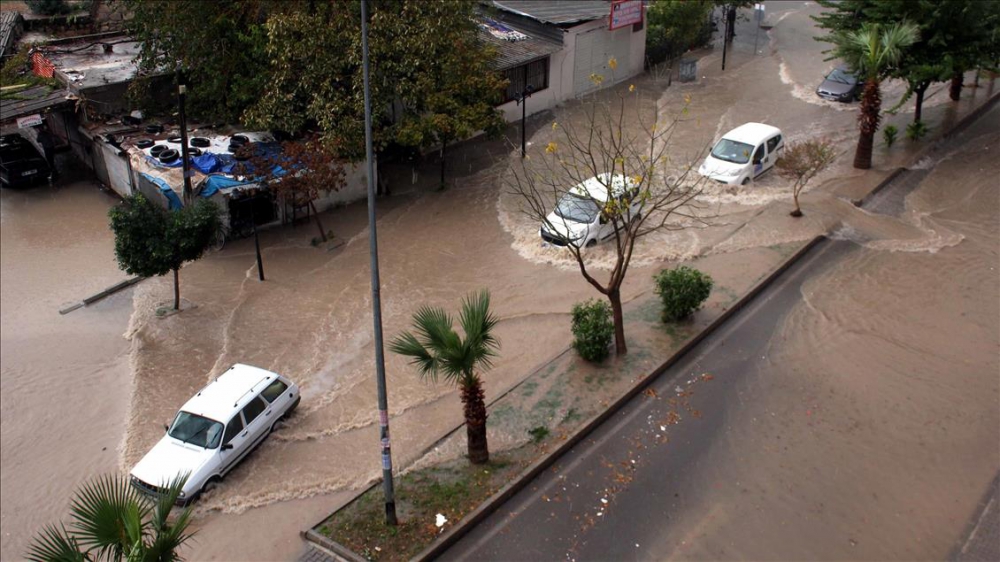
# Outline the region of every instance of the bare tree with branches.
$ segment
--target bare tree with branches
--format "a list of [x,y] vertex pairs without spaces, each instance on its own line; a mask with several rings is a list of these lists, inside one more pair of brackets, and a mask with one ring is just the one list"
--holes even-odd
[[792,189],[795,209],[789,214],[794,217],[803,217],[799,202],[799,196],[807,183],[820,172],[824,169],[836,158],[837,154],[830,141],[823,139],[818,140],[810,140],[790,145],[784,149],[782,154],[775,163],[775,168],[781,176],[794,181]]
[[[671,137],[678,121],[661,119],[655,103],[645,103],[634,86],[618,88],[609,101],[594,97],[582,102],[578,109],[583,115],[564,125],[553,123],[555,140],[528,157],[512,164],[506,176],[505,187],[519,200],[521,213],[540,224],[540,234],[544,240],[567,249],[576,261],[585,280],[609,299],[613,311],[616,355],[627,353],[623,322],[621,291],[638,239],[655,231],[684,229],[693,221],[702,221],[695,198],[701,191],[701,177],[691,174],[692,164],[676,166],[669,154]],[[605,240],[613,246],[615,257],[606,280],[601,281],[595,267],[587,258],[586,248]],[[602,78],[596,75],[591,78],[598,83]]]

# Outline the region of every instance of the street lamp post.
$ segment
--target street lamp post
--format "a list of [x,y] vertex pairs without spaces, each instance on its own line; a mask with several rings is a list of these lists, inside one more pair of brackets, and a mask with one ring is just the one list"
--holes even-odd
[[526,84],[523,90],[515,96],[516,103],[522,107],[522,116],[521,131],[522,135],[521,150],[521,157],[524,158],[526,154],[526,129],[525,125],[526,121],[526,99],[531,96],[534,90],[530,84]]
[[182,72],[178,71],[177,75],[178,83],[178,92],[179,114],[181,138],[181,147],[182,165],[184,188],[185,203],[190,204],[193,196],[193,191],[191,183],[191,178],[185,110],[186,86],[186,80]]
[[375,194],[375,177],[372,129],[368,35],[368,0],[361,0],[361,16],[365,121],[365,137],[367,172],[367,194],[368,208],[373,326],[381,453],[386,524],[390,526],[397,526],[397,516],[395,506],[386,386],[381,312],[376,223]]

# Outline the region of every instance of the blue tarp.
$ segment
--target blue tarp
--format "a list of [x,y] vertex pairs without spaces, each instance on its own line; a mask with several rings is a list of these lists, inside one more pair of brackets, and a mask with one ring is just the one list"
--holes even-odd
[[201,197],[210,197],[221,189],[249,185],[254,181],[241,181],[222,175],[212,175],[207,178],[200,193]]
[[145,173],[140,173],[141,176],[160,188],[161,193],[165,196],[168,201],[168,209],[173,210],[179,209],[183,207],[183,203],[166,181],[161,178],[158,178]]

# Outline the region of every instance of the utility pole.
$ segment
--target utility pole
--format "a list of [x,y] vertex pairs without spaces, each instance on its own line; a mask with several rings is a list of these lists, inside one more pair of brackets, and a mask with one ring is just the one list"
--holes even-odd
[[185,109],[186,87],[186,80],[182,72],[179,69],[177,73],[178,87],[179,119],[180,121],[182,168],[184,185],[184,190],[185,204],[190,204],[193,197],[193,189],[191,183],[191,174],[189,158],[187,129],[186,124]]
[[361,0],[365,125],[365,133],[367,172],[367,188],[369,228],[371,282],[378,404],[384,499],[387,525],[396,526],[397,520],[395,507],[389,429],[381,314],[380,291],[376,227],[374,161],[373,147],[369,70],[368,27],[368,0]]

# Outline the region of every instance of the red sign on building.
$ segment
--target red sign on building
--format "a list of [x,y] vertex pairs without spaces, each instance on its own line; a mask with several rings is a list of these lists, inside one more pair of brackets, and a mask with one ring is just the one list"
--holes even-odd
[[614,0],[611,5],[610,21],[609,28],[611,30],[643,22],[643,4],[642,0]]

